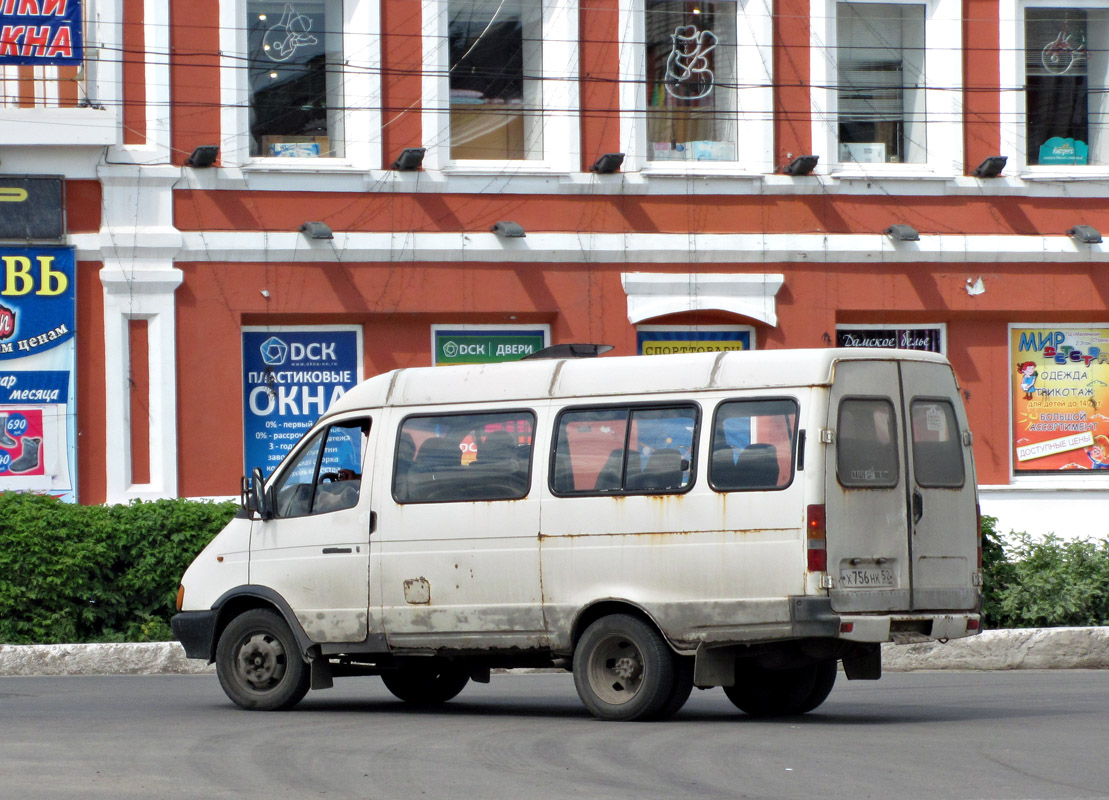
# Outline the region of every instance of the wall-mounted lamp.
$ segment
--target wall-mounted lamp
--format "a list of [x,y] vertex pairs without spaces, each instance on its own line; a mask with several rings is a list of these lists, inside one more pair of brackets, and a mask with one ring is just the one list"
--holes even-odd
[[591,167],[591,171],[601,174],[609,174],[617,172],[620,168],[626,156],[622,153],[606,153],[599,157]]
[[195,148],[185,161],[185,165],[191,167],[200,168],[209,167],[213,165],[219,153],[219,146],[211,145],[203,145]]
[[420,169],[425,153],[425,148],[405,148],[391,165],[390,169],[397,171],[414,171]]
[[1103,242],[1102,236],[1096,228],[1088,225],[1076,225],[1067,230],[1067,235],[1079,242],[1087,244],[1094,244]]
[[919,241],[920,237],[919,232],[911,226],[906,224],[893,224],[884,230],[883,233],[888,236],[897,241]]
[[972,172],[973,176],[981,178],[994,178],[1000,176],[1007,162],[1007,156],[989,156]]
[[815,168],[820,157],[816,155],[803,155],[795,158],[788,164],[781,167],[781,173],[793,176],[799,176],[810,175]]
[[510,221],[499,221],[489,229],[501,237],[508,238],[524,238],[526,235],[525,229],[517,223]]
[[316,221],[310,221],[302,224],[299,228],[299,232],[303,234],[310,239],[321,240],[329,240],[334,238],[333,233],[329,226],[322,222]]

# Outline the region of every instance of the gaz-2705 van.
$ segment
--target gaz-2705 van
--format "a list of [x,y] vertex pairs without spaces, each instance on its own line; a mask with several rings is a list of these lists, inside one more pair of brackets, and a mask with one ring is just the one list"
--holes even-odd
[[498,668],[559,668],[572,671],[579,696],[590,712],[603,719],[661,719],[678,712],[694,688],[721,687],[734,706],[752,715],[804,714],[826,700],[841,666],[848,680],[881,677],[880,643],[954,639],[978,633],[980,621],[980,547],[971,435],[952,368],[942,356],[907,351],[820,349],[638,357],[529,359],[507,364],[401,369],[371,378],[339,398],[267,479],[257,470],[243,483],[242,510],[194,561],[182,579],[173,629],[189,657],[215,662],[220,683],[232,701],[246,709],[284,709],[341,676],[379,676],[392,694],[412,704],[441,704]]

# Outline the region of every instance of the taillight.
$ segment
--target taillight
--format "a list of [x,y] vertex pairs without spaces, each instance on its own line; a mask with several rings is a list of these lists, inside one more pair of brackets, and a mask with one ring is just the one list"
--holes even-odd
[[183,608],[184,596],[185,592],[185,588],[182,583],[178,588],[176,599],[176,610],[180,612]]
[[966,623],[966,631],[975,631],[979,630],[980,624],[980,619],[968,619]]
[[826,526],[825,506],[821,504],[814,504],[807,507],[806,527],[807,551],[807,567],[810,572],[822,572],[827,571]]

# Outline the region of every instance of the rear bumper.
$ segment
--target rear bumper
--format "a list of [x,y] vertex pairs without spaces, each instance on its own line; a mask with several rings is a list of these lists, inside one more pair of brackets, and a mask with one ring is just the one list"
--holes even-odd
[[218,610],[182,611],[171,618],[171,628],[175,637],[182,645],[188,658],[203,659],[210,662],[214,657],[214,638],[218,616]]
[[811,597],[794,597],[791,601],[791,624],[793,635],[799,638],[827,637],[856,642],[879,643],[891,641],[905,643],[955,639],[976,635],[981,628],[981,614],[978,610],[962,612],[844,613],[833,611],[829,598]]

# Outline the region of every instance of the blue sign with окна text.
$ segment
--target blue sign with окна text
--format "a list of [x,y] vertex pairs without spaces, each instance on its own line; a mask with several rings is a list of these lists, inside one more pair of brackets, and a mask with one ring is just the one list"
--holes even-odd
[[83,62],[82,0],[0,0],[0,65],[79,65]]
[[244,452],[246,473],[259,466],[267,476],[334,401],[358,382],[360,357],[357,331],[305,328],[271,330],[246,330],[242,332],[244,390]]

